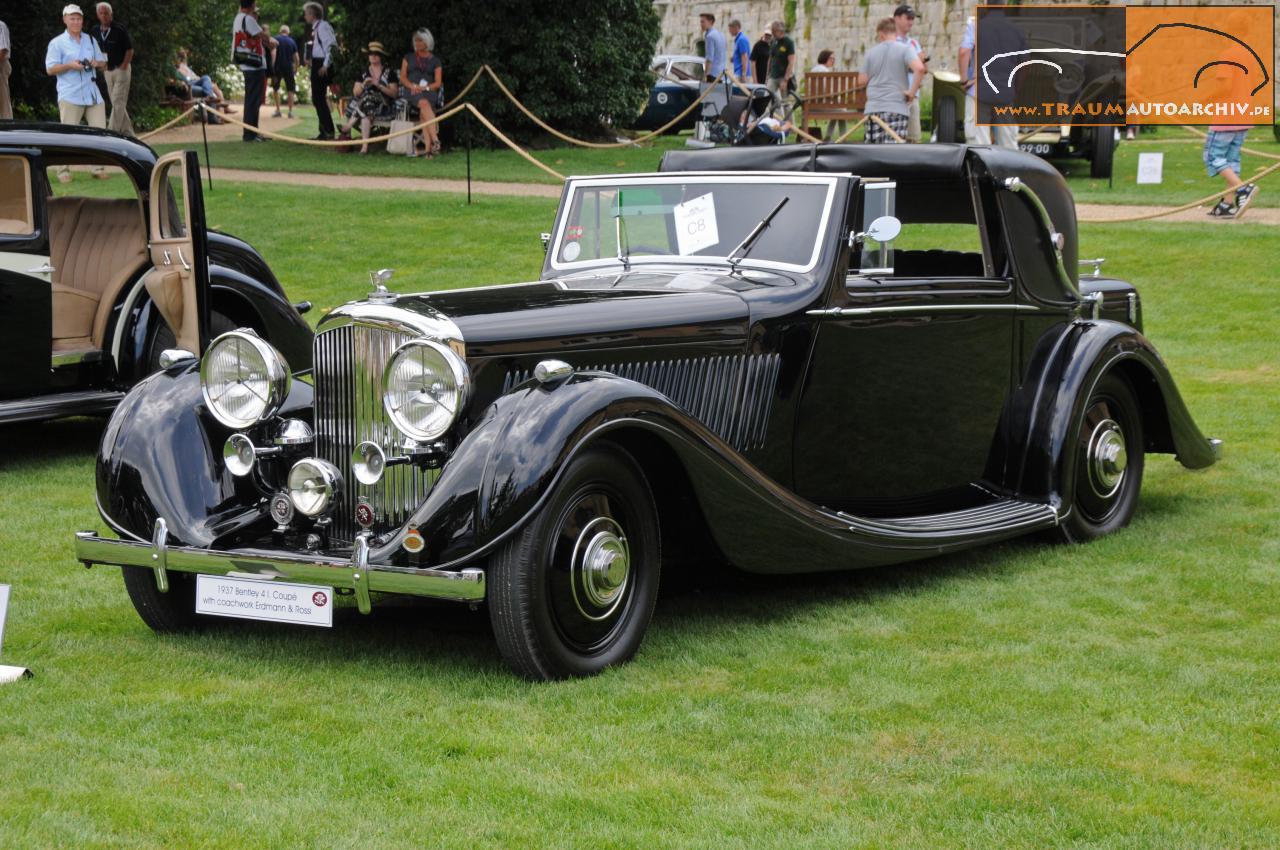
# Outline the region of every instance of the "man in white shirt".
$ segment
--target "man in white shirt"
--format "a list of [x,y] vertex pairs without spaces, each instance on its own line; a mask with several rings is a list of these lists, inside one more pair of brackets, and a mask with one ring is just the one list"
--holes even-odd
[[0,20],[0,119],[12,119],[12,108],[9,89],[9,80],[11,69],[9,61],[9,55],[11,51],[9,31],[7,25]]
[[[106,128],[106,107],[96,81],[96,74],[106,69],[106,57],[94,38],[83,31],[84,19],[83,11],[78,5],[70,4],[63,8],[63,20],[66,30],[49,42],[46,55],[46,72],[57,79],[57,95],[61,122],[77,126],[83,121],[92,127]],[[72,180],[69,168],[64,165],[58,172],[60,183]],[[98,178],[107,176],[103,168],[95,168],[94,173]]]
[[332,140],[336,134],[327,99],[327,90],[333,75],[332,61],[336,38],[332,25],[324,19],[324,8],[319,2],[309,2],[304,5],[304,16],[311,29],[311,46],[309,59],[311,91],[319,126],[318,140]]

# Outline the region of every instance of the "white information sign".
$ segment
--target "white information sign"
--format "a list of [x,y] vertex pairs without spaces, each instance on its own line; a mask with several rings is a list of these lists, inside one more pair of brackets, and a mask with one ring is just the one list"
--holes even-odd
[[675,206],[673,212],[679,255],[689,255],[719,242],[715,208],[712,193],[707,193]]
[[1153,153],[1140,153],[1137,174],[1137,184],[1158,184],[1162,182],[1163,153],[1157,152]]
[[229,617],[325,627],[331,627],[334,595],[333,587],[308,585],[221,576],[197,575],[196,613]]
[[2,650],[7,608],[9,600],[10,586],[6,584],[0,584],[0,650]]

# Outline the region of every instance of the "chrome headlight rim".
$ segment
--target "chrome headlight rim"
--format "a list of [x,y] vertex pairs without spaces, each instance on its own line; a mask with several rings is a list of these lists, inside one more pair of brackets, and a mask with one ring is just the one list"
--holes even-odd
[[[469,370],[464,359],[448,346],[434,340],[416,339],[404,343],[395,349],[388,361],[382,375],[383,407],[393,424],[406,436],[415,441],[424,442],[435,440],[447,433],[456,423],[470,396],[471,383]],[[457,391],[457,401],[451,417],[442,426],[428,430],[417,428],[406,422],[397,410],[391,406],[390,386],[393,370],[402,357],[418,348],[427,348],[442,358],[452,374]]]
[[[290,369],[282,354],[250,328],[240,328],[220,335],[211,342],[201,359],[200,368],[201,393],[206,407],[214,418],[223,425],[234,430],[243,430],[268,420],[277,413],[290,391],[292,378]],[[240,357],[246,345],[261,358],[264,364],[268,382],[267,395],[259,413],[254,417],[237,417],[220,408],[217,400],[212,397],[209,389],[213,357],[222,346],[233,340],[239,343],[236,357]]]

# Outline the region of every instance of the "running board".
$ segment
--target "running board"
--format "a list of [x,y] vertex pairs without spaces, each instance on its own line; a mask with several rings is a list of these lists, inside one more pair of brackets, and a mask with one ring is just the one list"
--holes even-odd
[[125,393],[116,391],[79,391],[41,396],[19,400],[0,402],[0,422],[5,424],[52,419],[68,416],[106,414],[113,410],[124,397]]
[[941,541],[1001,537],[1057,526],[1060,518],[1056,510],[1050,505],[1010,499],[999,499],[994,502],[971,508],[950,512],[898,518],[868,518],[837,512],[836,516],[847,523],[849,532],[890,540],[906,542]]

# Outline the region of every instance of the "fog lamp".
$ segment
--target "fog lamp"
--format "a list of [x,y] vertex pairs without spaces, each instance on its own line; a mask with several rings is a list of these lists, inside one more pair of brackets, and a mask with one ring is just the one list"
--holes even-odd
[[288,480],[288,492],[294,507],[305,516],[316,517],[325,513],[332,505],[341,488],[342,479],[338,469],[326,461],[315,458],[306,458],[295,463],[290,472]]
[[387,464],[385,454],[379,445],[373,441],[362,441],[353,451],[351,461],[353,474],[359,483],[369,486],[376,484],[382,477]]
[[223,451],[224,463],[227,469],[233,476],[240,477],[246,476],[252,471],[256,458],[256,450],[250,438],[242,433],[234,433],[225,442]]

